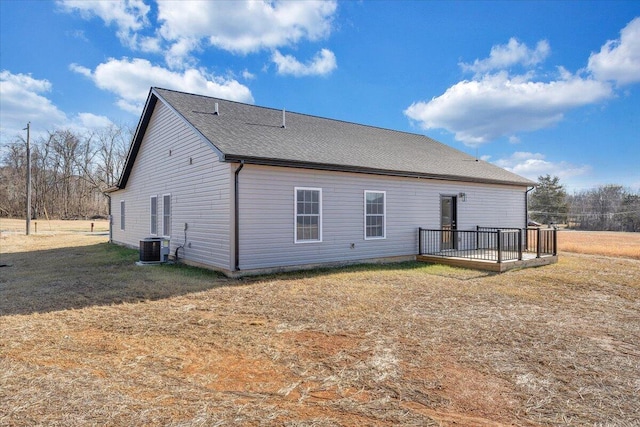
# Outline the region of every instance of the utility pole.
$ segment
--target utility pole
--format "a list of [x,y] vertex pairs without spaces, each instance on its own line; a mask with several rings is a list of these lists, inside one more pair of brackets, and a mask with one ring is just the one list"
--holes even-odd
[[27,158],[26,187],[26,235],[30,235],[31,209],[31,165],[30,142],[30,122],[28,122],[27,127],[22,130],[27,130],[26,154]]

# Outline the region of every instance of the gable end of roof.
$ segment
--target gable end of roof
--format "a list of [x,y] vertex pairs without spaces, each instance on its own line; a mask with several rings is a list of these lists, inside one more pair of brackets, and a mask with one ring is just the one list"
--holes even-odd
[[125,188],[129,178],[134,163],[139,151],[141,144],[158,101],[161,102],[175,114],[183,120],[186,125],[194,131],[194,133],[211,146],[221,161],[225,161],[223,153],[177,110],[159,94],[156,88],[152,87],[149,92],[142,114],[133,137],[121,176],[115,187],[112,187],[111,192]]

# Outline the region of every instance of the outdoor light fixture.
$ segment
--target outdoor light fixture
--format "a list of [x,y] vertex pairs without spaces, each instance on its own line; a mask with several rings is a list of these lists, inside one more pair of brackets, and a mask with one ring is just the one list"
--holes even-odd
[[458,195],[461,200],[461,201],[465,202],[466,200],[466,193],[460,192],[459,195]]

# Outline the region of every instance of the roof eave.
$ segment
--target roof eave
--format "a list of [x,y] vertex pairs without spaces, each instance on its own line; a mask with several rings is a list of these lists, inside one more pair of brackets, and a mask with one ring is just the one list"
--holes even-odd
[[103,191],[104,194],[108,194],[112,193],[121,189],[118,185],[116,185],[108,188]]
[[439,174],[434,174],[406,171],[389,170],[345,165],[330,164],[278,159],[226,154],[225,161],[230,162],[244,162],[247,164],[251,164],[267,166],[273,166],[332,171],[359,173],[387,176],[406,177],[425,179],[431,179],[460,182],[507,185],[522,187],[527,187],[535,184],[532,182],[525,182],[477,178],[466,176]]
[[141,142],[151,118],[158,97],[153,88],[151,88],[148,95],[144,108],[129,149],[121,176],[115,187],[117,189],[125,188],[127,182],[129,177],[136,157],[140,148]]

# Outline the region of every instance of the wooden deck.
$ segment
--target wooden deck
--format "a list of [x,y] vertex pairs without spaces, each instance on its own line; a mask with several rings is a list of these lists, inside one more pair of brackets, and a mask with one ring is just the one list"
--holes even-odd
[[520,229],[514,228],[486,227],[478,226],[474,229],[468,230],[435,229],[418,228],[418,250],[417,261],[437,263],[483,270],[502,272],[518,268],[533,267],[557,263],[557,232],[555,228],[542,229],[537,227]]
[[442,264],[460,267],[497,272],[504,272],[509,270],[547,265],[557,263],[558,259],[558,255],[543,255],[538,258],[535,253],[523,253],[522,260],[510,260],[501,262],[478,259],[473,259],[468,257],[468,251],[465,251],[465,257],[456,255],[455,251],[449,251],[449,253],[438,255],[417,255],[416,261]]

